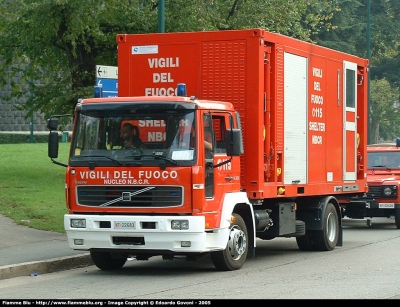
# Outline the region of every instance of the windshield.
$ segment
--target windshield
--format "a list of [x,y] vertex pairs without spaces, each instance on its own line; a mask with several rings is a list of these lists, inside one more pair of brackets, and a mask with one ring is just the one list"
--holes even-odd
[[378,167],[387,168],[400,168],[400,151],[379,151],[375,152],[368,152],[368,168],[380,168]]
[[100,104],[83,106],[77,115],[70,159],[71,165],[86,165],[95,161],[95,165],[160,165],[161,162],[167,165],[193,165],[196,157],[195,139],[195,122],[194,109],[176,106],[172,108],[168,103],[169,108],[159,104],[151,106],[134,103],[120,107],[115,105],[112,110],[108,104],[102,108]]

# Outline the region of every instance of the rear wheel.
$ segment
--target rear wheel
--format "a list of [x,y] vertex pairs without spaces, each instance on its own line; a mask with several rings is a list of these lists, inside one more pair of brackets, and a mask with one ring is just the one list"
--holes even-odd
[[339,235],[339,221],[337,211],[332,203],[328,203],[325,212],[323,219],[324,224],[322,230],[316,230],[312,232],[314,233],[313,237],[315,245],[315,249],[319,251],[328,251],[333,250],[336,246],[338,241]]
[[237,270],[241,268],[244,264],[246,260],[248,252],[248,235],[246,225],[244,221],[240,215],[233,213],[234,219],[230,226],[230,232],[228,241],[227,245],[225,249],[221,251],[211,252],[211,258],[213,263],[217,270],[224,271]]
[[394,210],[395,216],[395,224],[398,230],[399,228],[400,230],[400,208],[395,208],[395,212]]
[[323,219],[324,224],[322,230],[306,230],[305,236],[298,237],[296,238],[297,244],[300,250],[309,251],[317,250],[318,251],[328,251],[333,250],[336,246],[338,241],[339,235],[339,221],[337,211],[332,203],[328,203],[325,212]]
[[127,259],[126,257],[116,257],[114,256],[109,252],[89,251],[92,259],[94,263],[99,269],[104,270],[114,270],[122,268],[125,263],[126,263]]

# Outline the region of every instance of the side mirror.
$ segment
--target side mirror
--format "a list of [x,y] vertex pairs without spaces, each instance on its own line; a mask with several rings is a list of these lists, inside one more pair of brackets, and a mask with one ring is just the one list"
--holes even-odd
[[50,131],[49,135],[48,144],[48,157],[52,158],[53,159],[58,157],[59,145],[59,136],[57,131]]
[[239,129],[231,129],[226,131],[225,140],[226,138],[226,145],[227,155],[230,156],[240,156],[243,152],[243,147],[241,130]]

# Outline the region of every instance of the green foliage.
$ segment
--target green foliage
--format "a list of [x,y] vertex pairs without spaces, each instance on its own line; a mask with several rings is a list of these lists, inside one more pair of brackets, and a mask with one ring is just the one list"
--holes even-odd
[[394,89],[386,79],[371,80],[370,104],[371,116],[370,129],[373,136],[372,143],[376,143],[380,142],[379,137],[386,141],[394,141],[396,137],[400,137],[400,112],[398,98],[399,88]]
[[[21,134],[5,133],[1,133],[0,131],[0,144],[14,144],[29,143],[31,142],[31,138],[30,134]],[[33,137],[33,143],[47,143],[48,141],[48,134],[44,135],[40,135],[34,134]]]
[[[318,44],[329,48],[356,55],[365,57],[365,49],[366,43],[365,39],[366,19],[366,12],[365,7],[358,0],[349,0],[339,2],[333,1],[330,7],[331,18],[330,23],[331,27],[326,27],[322,24],[318,32],[313,34],[312,37]],[[357,40],[362,40],[362,46],[361,50],[356,49],[358,45]],[[359,10],[360,8],[365,10],[365,14],[360,14]],[[313,11],[318,8],[312,7],[311,10]]]
[[[309,1],[287,0],[277,0],[263,1],[257,0],[249,1],[244,0],[232,1],[177,0],[175,1],[166,1],[166,11],[165,15],[167,32],[214,30],[240,29],[251,28],[260,28],[298,38],[304,40],[309,40],[310,31],[316,31],[323,19],[325,24],[328,20],[326,11],[331,1],[322,2],[314,0]],[[319,9],[311,13],[309,8],[317,5]]]
[[[47,155],[47,144],[4,144],[0,145],[0,153],[2,158],[0,160],[0,213],[11,218],[18,223],[23,224],[22,220],[29,220],[29,227],[33,228],[64,233],[63,217],[67,212],[64,195],[65,168],[54,164],[50,160]],[[69,147],[69,143],[60,143],[59,161],[67,161]]]
[[[33,134],[33,139],[31,143],[31,135],[29,134],[23,134],[5,133],[1,133],[0,131],[0,144],[13,144],[40,143],[48,143],[48,133],[46,134]],[[59,139],[60,142],[69,142],[70,140],[70,136],[67,132],[67,134],[60,134]]]

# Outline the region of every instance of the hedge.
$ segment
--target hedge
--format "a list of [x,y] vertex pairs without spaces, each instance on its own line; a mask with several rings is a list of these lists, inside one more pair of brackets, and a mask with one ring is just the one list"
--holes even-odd
[[[27,143],[31,143],[31,136],[30,134],[21,134],[5,133],[1,133],[0,131],[0,144],[16,144]],[[48,141],[48,133],[46,134],[33,134],[33,141],[32,143],[47,143]],[[69,141],[70,137],[69,135],[67,136],[61,134],[59,137],[60,141],[65,141],[63,142]]]

